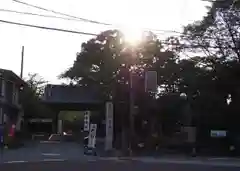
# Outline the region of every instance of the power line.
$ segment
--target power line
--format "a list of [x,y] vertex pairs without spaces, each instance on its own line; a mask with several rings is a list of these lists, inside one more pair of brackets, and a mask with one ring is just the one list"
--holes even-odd
[[69,30],[57,28],[48,27],[35,25],[22,23],[9,21],[4,20],[0,20],[0,22],[9,24],[22,26],[35,28],[49,30],[63,32],[78,34],[93,36],[97,36],[97,34],[93,33],[81,32],[79,31]]
[[[48,27],[36,25],[22,23],[9,21],[4,20],[0,20],[0,22],[9,24],[18,25],[22,26],[35,28],[48,30],[57,31],[72,33],[76,34],[80,34],[94,36],[98,35],[99,34],[91,33],[83,32],[72,30],[63,29],[57,28]],[[211,37],[204,37],[210,40],[215,40],[215,38]],[[188,34],[177,32],[175,32],[181,34],[183,36],[188,36]],[[163,33],[153,33],[157,36],[163,35]],[[174,44],[165,43],[164,44],[168,45],[172,45]],[[162,43],[167,41],[164,40],[160,40],[162,41]],[[222,40],[224,41],[224,39],[219,39]],[[0,10],[1,12],[1,8]],[[36,15],[38,15],[37,13]],[[49,15],[48,17],[50,17]],[[56,15],[55,17],[57,17]]]
[[[73,30],[69,30],[57,28],[48,27],[35,25],[22,23],[9,21],[4,20],[0,20],[1,23],[4,23],[9,24],[22,26],[27,27],[42,29],[47,30],[63,32],[75,34],[87,35],[92,36],[96,36],[99,35],[94,33],[82,32]],[[204,46],[202,45],[190,45],[190,46],[182,44],[176,44],[167,42],[164,40],[162,40],[158,39],[160,40],[162,44],[169,45],[177,46],[181,46],[185,48],[199,48]],[[208,46],[208,48],[218,48],[220,47],[216,47]]]
[[[83,32],[72,30],[62,29],[58,28],[48,27],[36,25],[23,23],[15,22],[4,20],[0,20],[0,22],[8,24],[17,25],[22,26],[35,28],[48,30],[57,31],[65,32],[69,33],[80,34],[93,36],[97,36],[98,34],[93,33]],[[160,35],[158,34],[160,33],[156,34],[156,35]]]
[[19,14],[24,15],[29,15],[43,17],[49,18],[53,18],[67,20],[78,21],[79,23],[79,20],[72,18],[61,17],[52,15],[46,15],[34,13],[26,12],[19,11],[6,9],[0,9],[1,12],[7,12]]
[[[69,33],[76,34],[86,35],[93,36],[97,36],[98,34],[86,32],[82,32],[73,30],[69,30],[65,29],[55,28],[42,26],[30,24],[21,23],[17,22],[8,21],[4,20],[0,20],[0,23],[2,23],[16,25],[21,26],[34,28],[47,30],[56,31]],[[163,40],[159,40],[162,41],[163,44],[169,45],[173,45],[173,44],[165,42]]]
[[[110,23],[98,22],[100,21],[92,20],[75,16],[60,12],[45,8],[35,5],[31,4],[18,0],[12,0],[15,2],[31,7],[43,10],[49,12],[55,13],[56,14],[66,16],[71,18],[67,18],[54,16],[52,18],[57,18],[67,20],[81,21],[86,22],[108,26],[110,26],[114,27],[118,29],[120,29],[123,27],[119,24],[115,25]],[[148,32],[146,31],[154,32],[155,35],[159,34],[170,33],[174,33],[178,35],[187,36],[189,35],[190,36],[191,34],[181,32],[172,30],[162,30],[158,29],[142,28],[138,28],[144,31],[142,32]],[[44,16],[47,17],[51,18],[50,16]],[[34,14],[32,15],[36,15],[38,14]],[[40,16],[40,15],[41,14],[37,15]],[[43,14],[42,17],[44,17]],[[223,1],[225,0],[220,0]],[[31,15],[33,14],[28,14]],[[212,37],[211,38],[212,40]]]
[[110,26],[113,24],[110,24],[102,22],[97,21],[84,18],[78,17],[64,13],[60,12],[45,8],[35,5],[31,4],[21,1],[17,0],[13,0],[14,2],[22,4],[28,6],[42,10],[49,12],[50,12],[60,15],[66,16],[71,18],[75,18],[75,19],[83,21],[92,23],[96,24],[107,25],[105,26]]
[[[17,3],[18,3],[31,7],[35,8],[49,12],[50,12],[60,15],[76,19],[76,21],[81,21],[88,22],[92,23],[97,24],[108,26],[112,26],[118,28],[124,27],[120,25],[122,24],[116,24],[106,23],[94,20],[92,20],[84,18],[71,15],[64,13],[49,9],[35,5],[31,4],[18,0],[12,0]],[[182,33],[177,31],[169,30],[152,29],[148,28],[139,28],[142,30],[156,32],[173,33],[180,34],[184,34]]]
[[[19,11],[7,9],[0,9],[1,12],[5,12],[14,13],[22,15],[30,15],[35,16],[48,18],[52,18],[66,20],[80,22],[84,22],[86,21],[77,20],[79,19],[71,18],[61,17],[53,15],[48,15],[35,13],[27,12]],[[183,34],[183,33],[175,31],[167,30],[157,30],[151,29],[147,29],[144,31],[148,31],[152,30],[150,31],[161,32],[159,31],[164,32],[166,32],[179,34]]]
[[[72,18],[61,17],[53,15],[46,15],[34,13],[26,12],[19,11],[6,9],[0,9],[0,11],[4,12],[8,12],[13,13],[24,15],[29,15],[41,17],[52,18],[60,19],[65,20],[67,20],[79,22],[85,22],[83,21],[82,21]],[[143,32],[151,31],[155,31],[155,33],[153,34],[160,35],[158,34],[162,35],[164,33],[159,33],[160,31],[163,32],[175,33],[179,35],[187,36],[188,35],[192,35],[190,34],[184,33],[176,31],[170,30],[163,30],[151,29],[147,29]]]
[[0,20],[0,23],[4,23],[9,24],[21,26],[35,28],[48,30],[57,31],[71,33],[75,34],[79,34],[93,36],[97,36],[98,34],[86,32],[82,32],[73,30],[62,29],[58,28],[48,27],[36,25],[23,23],[15,22],[4,20]]
[[[22,23],[9,21],[4,20],[0,20],[0,22],[8,24],[16,25],[21,26],[35,28],[49,30],[63,32],[71,33],[76,34],[87,35],[92,36],[96,36],[99,35],[94,33],[82,32],[73,30],[69,30],[57,28],[48,27],[36,25]],[[184,48],[199,48],[203,47],[214,48],[224,48],[225,50],[225,47],[212,46],[198,45],[190,45],[178,44],[166,42],[166,40],[162,40],[158,39],[160,40],[162,44],[169,45],[178,46]],[[212,37],[211,39],[213,39]]]

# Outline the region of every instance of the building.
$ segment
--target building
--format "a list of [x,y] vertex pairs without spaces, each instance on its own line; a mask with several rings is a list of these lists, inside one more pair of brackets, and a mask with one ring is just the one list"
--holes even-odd
[[11,126],[13,125],[16,126],[16,130],[20,130],[21,128],[21,123],[23,115],[23,110],[21,106],[19,96],[20,92],[22,89],[25,82],[13,72],[9,70],[1,69],[0,70],[0,125]]
[[79,131],[82,129],[84,112],[89,111],[92,113],[91,118],[100,121],[101,119],[96,117],[104,117],[104,100],[101,99],[100,92],[95,88],[91,87],[84,87],[73,85],[52,85],[50,84],[46,86],[43,99],[43,103],[50,107],[52,111],[54,111],[55,115],[54,126],[55,127],[54,131],[61,134],[62,132],[70,129],[71,131],[75,130]]

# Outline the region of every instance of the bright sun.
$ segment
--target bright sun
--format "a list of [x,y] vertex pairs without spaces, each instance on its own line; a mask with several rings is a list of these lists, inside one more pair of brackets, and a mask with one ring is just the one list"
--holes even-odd
[[124,35],[125,41],[131,45],[136,45],[140,42],[142,38],[142,34],[143,34],[141,30],[136,28],[132,28],[126,27],[121,29]]

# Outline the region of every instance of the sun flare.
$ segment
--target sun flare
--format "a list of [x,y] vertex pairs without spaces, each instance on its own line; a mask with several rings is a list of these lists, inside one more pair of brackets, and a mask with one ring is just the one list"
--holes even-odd
[[136,45],[141,42],[143,33],[140,29],[135,28],[131,28],[127,27],[126,28],[122,28],[121,30],[124,36],[124,40],[127,41],[125,42],[131,45]]

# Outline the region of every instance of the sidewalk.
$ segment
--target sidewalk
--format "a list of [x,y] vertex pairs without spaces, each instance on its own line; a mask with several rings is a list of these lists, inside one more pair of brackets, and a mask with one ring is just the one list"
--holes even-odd
[[169,156],[155,157],[151,157],[145,156],[147,157],[110,157],[107,159],[116,160],[135,161],[139,162],[152,163],[164,163],[183,164],[202,165],[223,166],[238,167],[240,167],[240,159],[238,158],[232,158],[208,157],[195,157],[177,156]]

